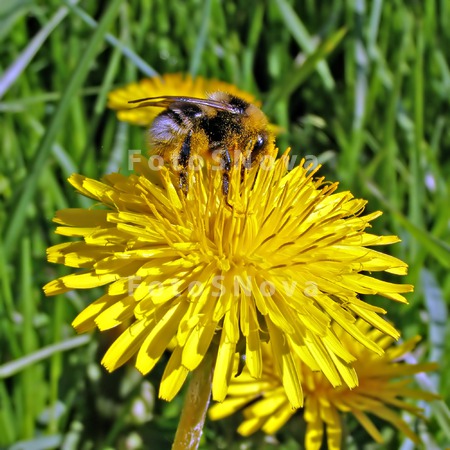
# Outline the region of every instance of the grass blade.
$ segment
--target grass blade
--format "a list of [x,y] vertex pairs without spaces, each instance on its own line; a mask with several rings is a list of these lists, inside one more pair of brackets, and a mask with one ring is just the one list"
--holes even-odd
[[[144,74],[147,76],[152,77],[158,76],[158,72],[149,65],[138,55],[135,52],[125,45],[110,33],[106,33],[104,37],[106,41],[114,47],[118,48],[123,54],[126,57]],[[90,16],[84,11],[80,8],[73,4],[68,0],[63,0],[75,14],[79,17],[89,26],[94,29],[98,26],[98,23]]]
[[200,66],[201,58],[205,45],[207,41],[208,29],[210,23],[211,7],[211,0],[206,0],[203,7],[202,16],[201,27],[199,31],[191,61],[190,65],[189,72],[192,76],[196,75]]
[[81,335],[66,340],[56,344],[44,347],[37,351],[15,360],[4,364],[0,366],[0,379],[6,378],[10,377],[31,365],[48,358],[57,352],[65,351],[85,345],[90,341],[90,335]]
[[334,50],[344,37],[347,31],[345,28],[341,28],[318,46],[314,52],[310,54],[301,66],[294,65],[293,69],[288,71],[286,75],[271,92],[268,98],[264,109],[267,111],[271,111],[277,102],[285,99],[297,89],[316,68],[317,64],[329,55]]
[[68,7],[61,7],[48,22],[34,37],[20,55],[8,69],[4,73],[0,79],[0,100],[14,82],[22,73],[39,50],[45,41],[52,32],[67,15],[68,11]]
[[[306,27],[303,23],[290,4],[285,0],[276,0],[276,3],[287,27],[298,44],[307,54],[312,54],[315,49],[315,44]],[[335,85],[334,80],[325,61],[320,61],[317,65],[317,69],[323,81],[324,85],[327,90],[333,89]]]

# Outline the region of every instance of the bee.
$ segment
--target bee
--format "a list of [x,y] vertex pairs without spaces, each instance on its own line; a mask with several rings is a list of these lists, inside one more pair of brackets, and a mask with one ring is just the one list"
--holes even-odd
[[204,99],[200,98],[176,96],[165,96],[139,99],[130,101],[131,104],[138,104],[137,108],[146,107],[166,108],[153,121],[149,130],[149,142],[152,153],[160,156],[175,169],[179,171],[179,187],[186,195],[188,191],[188,176],[191,158],[200,157],[211,160],[220,167],[222,174],[222,193],[227,196],[229,189],[229,173],[233,163],[242,153],[243,157],[243,170],[259,163],[274,147],[274,137],[268,127],[269,123],[266,116],[259,108],[239,97],[223,92],[214,92]]

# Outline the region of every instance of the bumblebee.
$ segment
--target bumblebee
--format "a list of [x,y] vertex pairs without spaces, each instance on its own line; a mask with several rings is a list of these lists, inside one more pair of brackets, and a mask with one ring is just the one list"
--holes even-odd
[[175,169],[179,171],[179,187],[186,195],[188,191],[188,172],[194,156],[209,159],[219,166],[223,174],[222,191],[226,197],[229,190],[229,172],[235,159],[243,153],[243,170],[259,163],[264,156],[270,152],[274,145],[274,137],[268,127],[268,120],[259,108],[243,99],[224,92],[216,92],[209,95],[206,99],[176,96],[165,96],[139,99],[130,101],[131,104],[138,104],[137,108],[146,107],[166,108],[153,121],[149,130],[149,142],[152,153],[159,155]]

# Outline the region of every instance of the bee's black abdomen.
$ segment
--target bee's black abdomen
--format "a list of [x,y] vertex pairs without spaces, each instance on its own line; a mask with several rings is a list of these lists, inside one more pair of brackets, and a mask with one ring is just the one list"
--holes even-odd
[[160,113],[154,120],[149,131],[151,139],[154,144],[171,142],[175,136],[182,134],[186,130],[192,130],[194,123],[193,119],[197,120],[205,114],[197,105],[177,103]]
[[173,120],[173,121],[176,125],[181,126],[183,125],[183,118],[180,114],[179,112],[169,109],[160,114],[167,116],[168,119]]
[[178,104],[178,103],[174,105],[174,109],[180,114],[187,118],[189,120],[196,119],[204,115],[204,113],[202,109],[198,106],[194,104],[184,103]]
[[229,104],[238,109],[240,114],[244,114],[246,110],[249,106],[249,103],[242,99],[238,97],[234,96],[230,96],[229,103]]

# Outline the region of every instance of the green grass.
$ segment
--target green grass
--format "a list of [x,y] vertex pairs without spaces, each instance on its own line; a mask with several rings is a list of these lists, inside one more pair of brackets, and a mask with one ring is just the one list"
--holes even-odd
[[[392,1],[318,2],[189,0],[180,3],[161,0],[113,0],[100,8],[96,2],[12,0],[0,3],[0,135],[2,139],[0,161],[0,448],[47,449],[123,448],[133,440],[145,443],[127,448],[170,448],[182,404],[181,396],[168,405],[155,397],[162,364],[143,380],[129,366],[109,375],[98,364],[114,333],[77,338],[69,325],[79,310],[97,296],[92,292],[75,292],[59,298],[45,298],[40,287],[66,270],[46,263],[45,248],[58,242],[51,220],[56,210],[66,207],[82,207],[88,205],[64,180],[74,171],[94,178],[126,165],[127,150],[143,148],[143,129],[116,122],[115,114],[104,107],[108,90],[155,73],[183,72],[230,81],[260,97],[271,120],[286,130],[278,139],[280,150],[291,146],[295,155],[314,155],[324,164],[321,173],[356,195],[369,199],[368,211],[382,210],[386,213],[375,222],[375,233],[398,233],[403,243],[387,249],[410,264],[407,281],[417,286],[408,306],[381,303],[405,337],[421,333],[420,358],[438,360],[441,368],[433,378],[445,402],[432,404],[423,436],[431,439],[426,448],[450,447],[450,419],[445,403],[450,397],[450,367],[446,317],[450,294],[450,210],[449,206],[450,173],[450,67],[450,2],[444,0],[422,2]],[[235,434],[238,417],[218,423],[207,423],[203,448],[301,449],[299,426],[290,424],[277,435],[278,444],[271,443],[260,434],[244,439]],[[352,440],[349,449],[400,448],[402,437],[386,432],[387,445],[377,446],[351,422]],[[136,415],[134,407],[141,401],[144,415]]]

